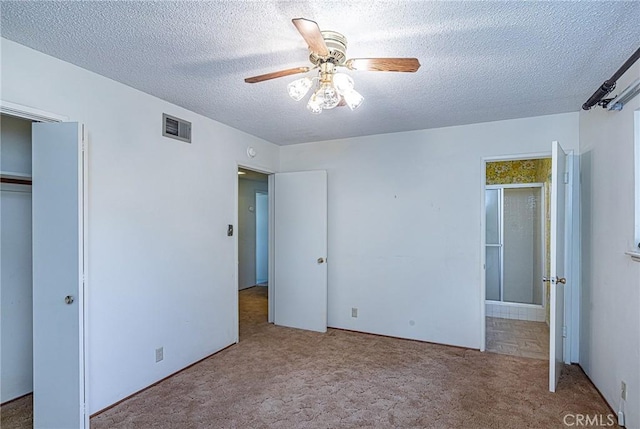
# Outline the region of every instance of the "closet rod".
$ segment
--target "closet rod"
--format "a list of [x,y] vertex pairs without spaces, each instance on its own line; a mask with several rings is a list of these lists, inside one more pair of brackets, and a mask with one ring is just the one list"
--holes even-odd
[[30,179],[20,179],[16,178],[0,177],[0,183],[16,184],[25,185],[32,185],[32,180]]

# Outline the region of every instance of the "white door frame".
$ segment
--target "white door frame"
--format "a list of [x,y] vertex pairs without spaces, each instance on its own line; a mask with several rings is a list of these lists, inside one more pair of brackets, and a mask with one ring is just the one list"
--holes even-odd
[[236,330],[236,338],[235,342],[239,343],[239,299],[238,292],[239,266],[239,241],[238,237],[239,211],[238,207],[239,201],[239,182],[237,172],[239,168],[245,169],[264,174],[268,176],[268,201],[269,221],[268,232],[269,236],[268,275],[268,322],[273,324],[275,285],[273,279],[273,266],[274,260],[273,256],[274,248],[273,236],[274,228],[273,220],[274,218],[273,195],[273,176],[275,172],[262,166],[244,162],[237,162],[234,174],[234,197],[235,201],[234,210],[234,246],[236,266],[234,287],[235,289],[235,314],[236,320],[235,324]]
[[49,112],[32,107],[18,104],[2,100],[0,100],[0,113],[7,115],[40,122],[69,122],[69,117],[55,113]]
[[[87,370],[89,359],[89,355],[87,346],[88,342],[88,292],[89,286],[88,263],[88,195],[87,183],[88,165],[85,164],[84,172],[83,207],[83,223],[82,227],[83,241],[82,257],[84,284],[78,286],[83,289],[82,294],[82,316],[79,321],[79,340],[82,345],[83,362],[84,364],[81,369],[80,379],[83,383],[84,395],[84,406],[83,410],[85,427],[89,429],[89,387],[88,383]],[[10,102],[4,100],[0,100],[0,114],[3,114],[33,121],[42,122],[68,122],[70,117],[63,115],[43,110],[33,107]],[[88,159],[85,147],[84,159]]]
[[510,161],[532,159],[551,158],[551,151],[547,152],[541,152],[526,154],[519,154],[485,157],[481,157],[480,197],[481,195],[480,208],[480,227],[481,231],[480,250],[480,304],[480,351],[485,351],[486,345],[486,275],[485,271],[486,261],[486,233],[485,192],[487,188],[486,181],[486,166],[487,162]]
[[565,245],[567,249],[565,263],[565,270],[567,281],[564,292],[566,337],[564,343],[564,359],[566,364],[579,363],[580,335],[581,271],[581,262],[580,249],[581,245],[580,232],[581,225],[580,208],[580,172],[579,157],[574,150],[567,150],[567,163],[568,181],[566,193],[566,214],[569,225],[565,226],[566,232]]

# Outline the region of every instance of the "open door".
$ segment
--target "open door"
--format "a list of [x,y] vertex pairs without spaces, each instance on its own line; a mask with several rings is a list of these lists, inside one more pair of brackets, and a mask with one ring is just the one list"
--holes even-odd
[[327,326],[327,180],[325,171],[311,171],[307,172],[283,173],[275,174],[274,204],[275,208],[274,225],[275,267],[274,271],[275,293],[275,324],[290,327],[321,332],[326,332]]
[[33,301],[33,342],[34,428],[88,428],[88,417],[85,412],[84,341],[84,251],[85,156],[83,149],[83,125],[76,123],[34,123],[32,131],[32,155]]
[[566,169],[566,161],[567,155],[558,142],[554,141],[552,146],[551,213],[550,273],[550,347],[549,388],[551,392],[555,392],[563,366],[564,316],[564,287],[566,283],[565,274],[565,193],[567,180]]

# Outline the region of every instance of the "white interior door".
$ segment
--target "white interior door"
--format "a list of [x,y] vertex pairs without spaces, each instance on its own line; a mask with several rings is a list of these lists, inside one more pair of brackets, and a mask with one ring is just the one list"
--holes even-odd
[[33,341],[34,428],[88,428],[88,418],[85,414],[84,345],[84,203],[85,161],[82,147],[83,137],[83,125],[76,123],[34,123],[32,133],[32,163],[33,291]]
[[325,170],[305,172],[285,173],[275,174],[275,209],[274,224],[275,268],[274,272],[275,290],[275,324],[290,327],[322,332],[326,332],[327,320],[327,179]]
[[566,161],[567,155],[558,142],[553,142],[552,151],[551,220],[550,271],[550,355],[549,378],[549,388],[551,392],[555,392],[563,365],[564,304],[565,264],[565,215]]

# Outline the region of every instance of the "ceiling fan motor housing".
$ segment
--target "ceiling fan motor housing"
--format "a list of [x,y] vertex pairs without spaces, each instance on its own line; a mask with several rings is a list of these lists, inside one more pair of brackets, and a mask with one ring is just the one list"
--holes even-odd
[[346,56],[347,40],[345,36],[340,33],[333,31],[321,31],[322,35],[329,52],[328,57],[323,57],[314,52],[310,53],[309,59],[314,65],[319,65],[325,62],[330,62],[336,65],[343,65],[346,61]]

